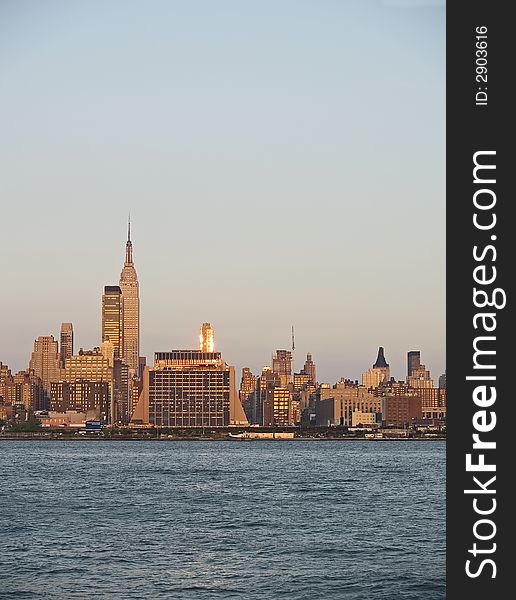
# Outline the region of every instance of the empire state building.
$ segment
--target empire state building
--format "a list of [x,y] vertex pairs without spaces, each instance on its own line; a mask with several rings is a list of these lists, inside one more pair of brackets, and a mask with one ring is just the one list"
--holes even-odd
[[128,226],[128,237],[126,245],[126,254],[124,266],[121,273],[119,285],[122,292],[123,300],[123,358],[133,376],[138,373],[139,354],[140,326],[139,285],[136,271],[134,265],[132,255],[132,243],[130,238],[131,232],[129,219]]

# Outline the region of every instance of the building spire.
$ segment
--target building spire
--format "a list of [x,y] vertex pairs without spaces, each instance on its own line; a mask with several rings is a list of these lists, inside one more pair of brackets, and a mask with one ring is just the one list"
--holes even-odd
[[130,215],[129,213],[128,222],[128,236],[126,244],[126,255],[125,264],[128,265],[132,265],[133,263],[132,256],[132,252],[131,231],[131,224]]
[[383,347],[379,347],[377,358],[375,364],[374,362],[373,368],[388,368],[389,366],[384,356],[384,349]]

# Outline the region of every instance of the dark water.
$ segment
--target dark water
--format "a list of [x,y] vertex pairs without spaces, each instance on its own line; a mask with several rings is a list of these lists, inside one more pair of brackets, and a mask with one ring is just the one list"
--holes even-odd
[[443,599],[445,570],[445,446],[443,442],[232,441],[220,442],[126,441],[66,441],[62,442],[0,441],[0,598],[87,599],[91,598],[144,599],[330,599],[364,600]]

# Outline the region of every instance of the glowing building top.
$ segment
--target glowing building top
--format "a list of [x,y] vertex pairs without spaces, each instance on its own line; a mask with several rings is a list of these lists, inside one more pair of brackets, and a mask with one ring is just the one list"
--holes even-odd
[[212,327],[210,323],[203,323],[200,329],[199,340],[199,349],[204,352],[214,352],[214,332]]

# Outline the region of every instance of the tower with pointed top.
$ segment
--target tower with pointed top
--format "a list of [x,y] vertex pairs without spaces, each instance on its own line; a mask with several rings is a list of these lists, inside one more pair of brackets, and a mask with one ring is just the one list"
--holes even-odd
[[384,354],[384,347],[379,347],[378,353],[376,361],[373,365],[373,367],[366,372],[362,374],[362,385],[369,389],[370,388],[377,388],[380,384],[389,382],[390,374],[389,365],[386,361]]
[[140,346],[140,318],[139,285],[137,275],[133,261],[131,234],[131,222],[129,216],[128,223],[128,233],[126,247],[125,262],[121,273],[119,285],[122,292],[124,309],[123,314],[123,347],[122,358],[129,368],[132,375],[137,375],[138,373]]

